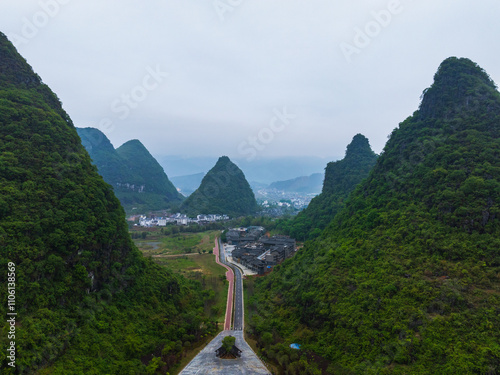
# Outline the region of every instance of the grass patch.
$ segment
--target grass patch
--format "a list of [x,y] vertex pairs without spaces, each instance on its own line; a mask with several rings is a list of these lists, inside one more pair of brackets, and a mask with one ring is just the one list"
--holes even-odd
[[[165,255],[180,255],[184,254],[207,253],[213,251],[215,237],[221,232],[217,231],[212,231],[197,233],[179,233],[166,235],[162,232],[162,228],[148,228],[146,238],[137,238],[133,240],[136,245],[146,256]],[[134,230],[136,232],[141,230]]]
[[217,231],[210,231],[198,233],[180,233],[164,236],[158,228],[148,228],[148,230],[155,229],[148,234],[147,239],[135,239],[134,242],[145,256],[151,256],[156,263],[174,272],[201,283],[202,287],[210,297],[205,304],[205,312],[210,318],[219,323],[224,323],[228,286],[225,276],[226,269],[215,262],[215,257],[212,253],[216,236],[221,233]]

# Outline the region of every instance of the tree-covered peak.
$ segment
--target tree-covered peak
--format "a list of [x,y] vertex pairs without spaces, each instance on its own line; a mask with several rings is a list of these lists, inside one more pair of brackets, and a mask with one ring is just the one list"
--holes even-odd
[[226,156],[222,156],[218,160],[214,167],[207,173],[203,179],[199,188],[185,200],[181,207],[182,210],[190,215],[216,213],[227,214],[234,217],[251,214],[255,213],[258,207],[254,194],[242,171]]
[[[69,125],[73,125],[71,119],[63,109],[59,99],[33,70],[24,58],[20,55],[12,44],[4,34],[0,32],[0,90],[14,89],[9,92],[9,96],[10,100],[15,101],[24,105],[28,102],[38,108],[43,109],[48,106],[57,112]],[[26,96],[27,92],[21,90],[29,90],[34,89],[29,93],[33,96],[28,100]]]
[[216,166],[219,165],[225,165],[233,162],[228,158],[230,157],[225,156],[221,156],[218,160],[216,164]]
[[135,139],[128,141],[118,148],[122,151],[129,150],[137,152],[138,151],[146,152],[150,153],[149,152],[143,144],[137,139]]
[[4,34],[0,32],[0,85],[4,88],[7,86],[21,86],[24,88],[34,87],[41,84],[41,79],[33,70],[26,61],[16,50]]
[[346,155],[344,159],[328,163],[325,172],[322,193],[311,201],[308,207],[297,215],[290,223],[284,223],[284,231],[299,240],[316,238],[343,207],[346,199],[359,183],[368,176],[376,162],[377,156],[371,149],[368,138],[358,133],[347,147]]
[[440,117],[447,119],[454,117],[459,113],[463,114],[465,112],[474,113],[500,109],[500,97],[496,89],[496,85],[485,71],[470,59],[451,57],[443,61],[438,69],[434,77],[434,82],[429,88],[424,91],[422,100],[419,111],[422,118],[436,118]]
[[[9,262],[15,264],[15,324],[15,344],[10,343],[14,336],[0,335],[0,347],[15,346],[15,368],[11,368],[6,353],[0,354],[0,374],[102,374],[149,373],[161,364],[163,373],[183,356],[188,345],[215,330],[205,317],[203,301],[208,301],[199,284],[175,275],[143,257],[131,241],[123,210],[110,187],[97,172],[76,131],[56,96],[40,79],[5,37],[0,34],[0,263],[5,270]],[[6,271],[0,273],[0,300],[7,301],[7,283],[13,281]],[[1,303],[0,314],[6,317],[8,304]],[[0,326],[2,332],[8,332],[9,324],[6,319]],[[91,134],[99,135],[95,129]]]
[[[383,153],[368,176],[351,194],[342,209],[317,239],[307,243],[293,258],[276,267],[270,275],[257,281],[252,302],[259,315],[252,317],[250,328],[260,340],[264,355],[280,364],[284,343],[301,343],[301,350],[315,352],[308,366],[314,366],[319,355],[331,362],[326,373],[343,374],[492,374],[500,371],[500,331],[494,328],[500,325],[500,113],[500,96],[486,73],[470,60],[450,58],[441,65],[431,88],[427,90],[420,110],[406,120],[392,133]],[[330,164],[333,172],[346,167],[342,161]],[[327,169],[324,191],[338,181],[327,184],[327,176],[333,176]]]
[[353,138],[351,142],[347,147],[345,158],[350,158],[360,156],[368,156],[372,157],[376,154],[372,150],[368,139],[364,135],[357,133]]
[[114,152],[114,147],[104,133],[98,129],[89,127],[87,128],[77,128],[78,135],[79,135],[82,141],[82,145],[89,151],[97,147],[98,148],[107,152]]
[[489,75],[478,64],[467,58],[450,57],[444,60],[439,67],[434,77],[435,84],[439,84],[443,82],[449,82],[451,78],[458,81],[465,75],[473,76],[494,88],[496,87]]
[[183,200],[183,196],[178,192],[165,173],[163,168],[139,140],[134,139],[125,143],[116,150],[117,154],[123,159],[123,161],[133,175],[133,179],[129,183],[135,186],[143,186],[145,192],[164,195],[163,205],[168,206],[179,203]]
[[163,169],[142,143],[136,139],[127,142],[116,150],[104,133],[94,128],[77,128],[82,143],[90,155],[99,172],[106,182],[113,186],[116,195],[126,210],[136,209],[145,210],[156,210],[169,208],[181,202],[184,198],[176,189],[166,175]]

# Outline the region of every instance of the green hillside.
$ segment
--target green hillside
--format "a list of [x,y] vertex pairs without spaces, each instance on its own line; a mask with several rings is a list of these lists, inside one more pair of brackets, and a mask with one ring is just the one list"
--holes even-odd
[[91,157],[93,164],[97,166],[99,174],[103,177],[103,179],[113,187],[115,191],[120,190],[119,185],[125,184],[133,179],[134,177],[122,158],[118,154],[109,140],[104,133],[97,129],[93,128],[76,128],[77,132],[81,139],[83,145]]
[[106,182],[113,186],[114,192],[126,210],[131,212],[133,207],[140,212],[148,210],[158,210],[178,206],[184,198],[175,188],[166,175],[163,169],[139,140],[131,140],[115,150],[109,140],[100,130],[92,128],[76,128],[84,146]]
[[[323,373],[342,374],[496,374],[500,372],[500,211],[500,95],[491,79],[481,68],[468,59],[449,58],[443,62],[436,73],[433,85],[425,91],[419,110],[395,129],[370,175],[352,194],[347,204],[318,239],[308,243],[295,257],[279,266],[269,277],[259,280],[252,305],[258,312],[252,320],[252,330],[258,338],[264,354],[293,374]],[[285,346],[292,342],[300,343],[307,356],[300,361]]]
[[256,212],[258,207],[255,198],[254,194],[243,173],[226,155],[219,158],[216,164],[204,177],[199,188],[186,199],[181,206],[181,210],[191,215],[202,214],[226,214],[232,217],[248,215]]
[[283,230],[294,238],[301,240],[316,238],[342,208],[348,196],[362,180],[366,178],[376,162],[377,156],[371,149],[368,139],[360,134],[356,134],[347,148],[345,156],[342,160],[328,163],[325,172],[322,193],[311,201],[307,208],[299,213],[296,217],[288,222],[281,224]]
[[[0,265],[3,270],[0,274],[0,313],[4,318],[1,325],[0,346],[6,350],[15,341],[15,368],[8,365],[7,350],[0,351],[1,374],[144,374],[162,368],[164,373],[179,360],[185,348],[214,328],[203,315],[206,297],[198,283],[190,282],[163,269],[143,257],[132,243],[126,225],[124,212],[111,187],[98,174],[73,125],[58,99],[33,71],[4,35],[0,32]],[[15,264],[15,338],[7,338],[11,327],[7,322],[7,264]]]
[[134,185],[135,191],[141,191],[147,198],[143,198],[142,195],[125,195],[121,193],[122,198],[125,205],[141,203],[141,199],[151,207],[164,208],[179,204],[185,199],[177,190],[168,178],[163,169],[140,141],[136,140],[131,140],[116,149],[117,154],[123,159],[130,172],[133,176],[132,180],[127,182],[130,185]]

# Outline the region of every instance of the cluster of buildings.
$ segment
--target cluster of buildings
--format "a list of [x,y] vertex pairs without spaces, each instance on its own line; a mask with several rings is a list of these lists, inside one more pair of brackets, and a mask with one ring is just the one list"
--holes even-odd
[[275,189],[262,189],[258,191],[258,195],[262,201],[262,205],[264,208],[281,207],[286,208],[284,207],[299,209],[303,209],[307,207],[310,202],[317,194],[296,193],[290,192],[286,192]]
[[235,228],[229,229],[226,235],[226,242],[230,245],[236,245],[258,241],[265,233],[265,228],[260,226],[251,226],[247,228]]
[[261,227],[250,227],[248,228],[239,228],[229,230],[226,236],[228,244],[236,246],[231,253],[233,260],[237,262],[260,275],[270,271],[272,267],[282,262],[293,255],[296,251],[296,244],[295,240],[287,236],[275,236],[269,237],[264,235],[265,228]]
[[188,218],[186,214],[177,213],[166,217],[157,217],[153,216],[149,218],[145,216],[139,216],[139,226],[144,227],[166,226],[168,224],[185,225],[194,224],[198,224],[202,225],[219,221],[226,221],[230,219],[228,215],[221,215],[213,214],[203,215],[199,215],[195,218]]
[[269,202],[270,201],[266,200],[262,202],[262,206],[266,208],[268,208],[274,205],[278,206],[279,207],[292,207],[292,204],[287,202],[281,202],[281,201],[274,204]]

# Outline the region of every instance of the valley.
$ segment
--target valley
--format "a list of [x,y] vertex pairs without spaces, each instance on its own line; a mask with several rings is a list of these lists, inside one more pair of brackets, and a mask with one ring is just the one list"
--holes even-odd
[[[110,102],[133,103],[116,129],[101,130],[88,116],[98,118],[99,95],[121,74],[138,79],[132,71],[142,71],[125,59],[102,79],[93,79],[93,92],[81,91],[80,106],[62,101],[18,51],[30,51],[29,59],[44,49],[19,48],[0,31],[0,265],[0,314],[7,318],[0,326],[0,373],[8,375],[118,374],[123,375],[263,374],[284,375],[379,374],[488,374],[500,374],[500,95],[496,84],[486,70],[467,57],[440,57],[429,85],[398,76],[398,85],[390,88],[387,78],[372,70],[380,81],[347,105],[339,99],[365,84],[354,80],[314,78],[292,74],[293,81],[275,81],[271,74],[243,100],[240,81],[249,75],[256,79],[261,65],[247,55],[232,56],[224,71],[231,78],[219,82],[211,61],[223,50],[189,49],[189,43],[175,41],[191,54],[185,67],[173,55],[167,59],[175,66],[168,85],[151,84],[151,71],[168,80],[159,63],[140,81]],[[59,89],[74,80],[72,93],[90,79],[85,70],[98,71],[98,63],[46,80]],[[278,67],[284,71],[298,65],[321,67],[329,59],[310,57],[308,47]],[[388,115],[405,113],[380,148],[380,136],[372,128]],[[397,8],[371,13],[385,33],[404,24],[396,20]],[[277,99],[287,92],[296,108],[256,104],[269,89]],[[394,103],[411,85],[425,90],[410,99],[419,104],[411,111]],[[359,70],[382,39],[372,45],[341,71]],[[350,119],[370,101],[385,98],[362,121]],[[185,37],[207,40],[212,36],[197,24]],[[219,30],[216,34],[235,50],[242,39]],[[141,47],[157,54],[172,47],[169,33],[164,33],[165,45]],[[273,46],[277,35],[255,29],[252,34],[265,33],[265,45]],[[370,30],[371,23],[356,29],[356,41]],[[238,30],[241,24],[228,20],[219,27]],[[224,101],[213,94],[221,84],[227,91]],[[202,88],[197,82],[214,73],[213,81]],[[126,50],[110,32],[115,50]],[[320,80],[321,94],[308,92]],[[235,14],[256,4],[230,8]],[[171,14],[159,13],[151,19],[153,23]],[[198,100],[186,100],[199,91],[206,90]],[[242,117],[242,102],[253,110]],[[312,20],[320,15],[313,9],[309,10]],[[174,156],[182,149],[192,156]]]

